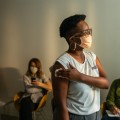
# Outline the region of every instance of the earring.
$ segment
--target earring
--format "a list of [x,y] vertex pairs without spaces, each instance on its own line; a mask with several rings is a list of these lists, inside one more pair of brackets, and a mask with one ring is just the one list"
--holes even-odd
[[76,44],[77,43],[73,42],[71,43],[70,44],[70,49],[74,51],[76,48]]

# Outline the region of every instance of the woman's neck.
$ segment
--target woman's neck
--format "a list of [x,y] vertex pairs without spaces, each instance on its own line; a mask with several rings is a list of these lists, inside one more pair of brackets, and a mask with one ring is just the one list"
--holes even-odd
[[37,75],[32,73],[31,76],[34,77]]
[[83,50],[75,51],[69,49],[67,52],[68,53],[77,57],[78,56],[79,57],[84,55],[83,52]]
[[78,62],[83,63],[84,63],[85,57],[84,52],[83,54],[83,50],[78,51],[74,51],[68,50],[67,53],[69,54],[77,60]]

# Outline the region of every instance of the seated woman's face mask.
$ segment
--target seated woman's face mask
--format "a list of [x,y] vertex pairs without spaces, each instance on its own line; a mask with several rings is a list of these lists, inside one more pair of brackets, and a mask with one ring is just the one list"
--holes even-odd
[[38,68],[36,67],[31,66],[30,69],[33,74],[35,74],[38,70]]

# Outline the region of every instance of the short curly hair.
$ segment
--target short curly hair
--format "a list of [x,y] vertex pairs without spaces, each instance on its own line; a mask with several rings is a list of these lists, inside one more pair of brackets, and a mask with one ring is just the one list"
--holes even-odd
[[64,37],[65,38],[67,33],[71,31],[69,30],[71,30],[76,27],[77,23],[81,21],[84,21],[86,17],[86,15],[82,14],[81,15],[77,14],[72,16],[71,16],[63,20],[61,24],[59,29],[60,33],[60,37]]

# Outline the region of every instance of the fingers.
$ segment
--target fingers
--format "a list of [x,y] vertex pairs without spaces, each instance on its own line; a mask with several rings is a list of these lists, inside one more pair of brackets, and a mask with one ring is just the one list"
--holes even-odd
[[31,82],[32,84],[37,85],[39,83],[37,82],[39,81],[35,80]]
[[37,82],[37,80],[32,80],[34,81],[30,81],[33,83]]
[[61,68],[57,69],[55,71],[55,77],[59,77],[60,75],[61,70],[64,70]]
[[60,68],[55,70],[55,77],[66,78],[66,79],[70,79],[70,77],[72,73],[73,69],[76,69],[74,66],[69,63],[68,66],[69,69]]
[[115,114],[120,114],[120,111],[115,105],[112,110],[112,113]]
[[69,63],[69,68],[71,69],[75,69],[75,67]]
[[69,69],[65,69],[59,68],[61,69],[56,69],[55,73],[55,77],[65,78],[68,79],[69,75]]
[[120,112],[119,108],[116,107],[116,114],[120,114]]

